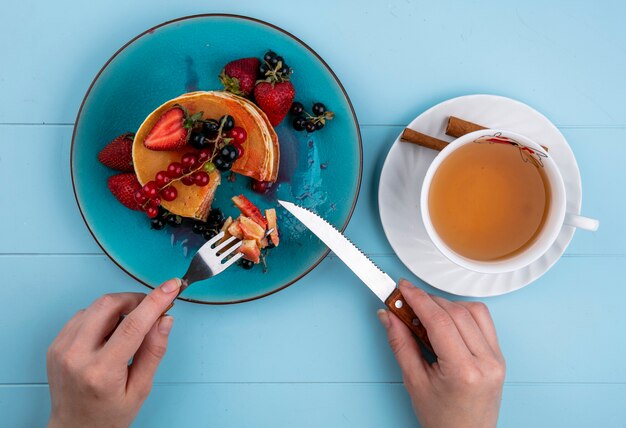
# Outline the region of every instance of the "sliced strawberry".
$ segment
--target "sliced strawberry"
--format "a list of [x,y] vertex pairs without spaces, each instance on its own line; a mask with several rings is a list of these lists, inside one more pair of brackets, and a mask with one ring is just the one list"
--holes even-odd
[[254,91],[254,96],[257,104],[266,114],[271,124],[275,126],[281,123],[288,113],[290,109],[295,96],[295,90],[290,81],[272,83],[268,82],[261,82],[256,85]]
[[237,206],[244,216],[248,217],[260,225],[263,229],[267,229],[267,222],[263,216],[258,208],[253,204],[243,195],[239,195],[232,198],[233,202]]
[[259,263],[260,259],[260,250],[256,241],[254,240],[243,240],[242,245],[240,246],[238,251],[242,253],[245,258],[255,263]]
[[259,243],[264,237],[265,233],[265,229],[258,224],[250,218],[243,216],[239,216],[240,227],[242,232],[245,239],[251,239],[256,241]]
[[275,246],[279,246],[279,232],[277,224],[276,212],[274,208],[265,210],[265,216],[267,220],[268,225],[268,229],[274,229],[274,231],[270,234],[270,238],[272,242]]
[[132,157],[132,147],[134,135],[133,133],[126,133],[117,137],[110,142],[99,152],[98,157],[99,161],[106,166],[115,170],[131,172],[134,171]]
[[249,96],[253,92],[259,71],[260,61],[256,58],[244,58],[227,63],[219,76],[220,80],[224,86],[225,90],[240,96]]
[[108,186],[112,194],[126,207],[133,210],[141,210],[141,208],[135,199],[135,195],[136,191],[142,188],[141,184],[139,183],[135,174],[133,173],[122,173],[109,177],[108,182]]
[[186,111],[180,106],[176,106],[163,113],[144,140],[144,144],[148,149],[160,151],[171,150],[176,150],[182,148],[187,142],[190,131]]
[[235,237],[238,239],[243,239],[243,235],[242,231],[240,227],[240,224],[238,220],[236,220],[231,223],[227,229],[227,231],[230,235]]

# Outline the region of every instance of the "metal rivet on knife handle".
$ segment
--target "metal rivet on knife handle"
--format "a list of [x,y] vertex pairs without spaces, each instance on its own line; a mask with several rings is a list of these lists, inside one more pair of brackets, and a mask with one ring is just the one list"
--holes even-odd
[[396,288],[386,300],[385,303],[389,310],[402,320],[421,342],[434,354],[434,352],[426,331],[424,327],[408,304],[404,304],[403,297],[400,291]]

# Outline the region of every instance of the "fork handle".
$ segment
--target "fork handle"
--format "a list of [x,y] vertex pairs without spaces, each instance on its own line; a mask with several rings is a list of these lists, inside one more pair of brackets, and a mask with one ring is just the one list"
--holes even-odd
[[166,315],[169,310],[173,307],[176,300],[179,296],[190,284],[190,282],[184,277],[182,278],[181,279],[181,285],[179,289],[176,297],[170,304],[163,312],[161,316],[162,316]]

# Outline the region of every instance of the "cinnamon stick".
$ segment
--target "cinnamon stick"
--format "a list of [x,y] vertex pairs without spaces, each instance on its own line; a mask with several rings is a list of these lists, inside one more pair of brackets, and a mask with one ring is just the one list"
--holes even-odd
[[[400,138],[400,141],[407,142],[431,149],[440,151],[450,143],[445,141],[416,131],[409,128],[405,128]],[[459,118],[454,116],[450,116],[446,128],[446,134],[457,138],[474,131],[488,129],[488,128],[482,126]],[[547,152],[549,147],[541,146]]]
[[412,143],[417,145],[435,150],[440,151],[446,146],[448,145],[448,142],[421,133],[416,131],[409,128],[405,128],[400,138],[401,141]]
[[450,136],[458,138],[468,133],[480,130],[487,129],[481,125],[476,124],[459,118],[454,116],[449,116],[449,117],[445,133]]
[[[468,133],[480,130],[489,129],[481,125],[476,124],[454,116],[449,116],[449,117],[445,133],[450,136],[458,138]],[[541,145],[541,146],[547,153],[548,147]]]

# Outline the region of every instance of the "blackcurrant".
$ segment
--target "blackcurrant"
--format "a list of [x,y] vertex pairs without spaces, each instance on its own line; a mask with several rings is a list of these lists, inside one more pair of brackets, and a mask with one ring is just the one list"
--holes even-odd
[[225,219],[225,217],[222,211],[218,208],[215,208],[210,211],[207,221],[210,225],[213,225],[221,227]]
[[220,157],[224,159],[225,161],[230,162],[236,160],[238,156],[238,152],[236,148],[232,145],[225,145],[220,151]]
[[313,115],[318,116],[319,116],[325,113],[326,112],[326,108],[324,104],[318,102],[313,104],[312,109]]
[[202,132],[206,137],[210,139],[214,139],[219,129],[219,124],[216,120],[212,119],[208,119],[208,120],[203,121],[202,128]]
[[181,217],[177,215],[171,214],[166,217],[166,220],[167,224],[173,227],[177,227],[181,225],[182,223],[182,217]]
[[262,64],[259,68],[259,73],[260,71],[261,76],[265,77],[265,76],[268,71],[268,66],[266,64]]
[[208,142],[206,137],[205,134],[201,133],[192,132],[190,137],[189,144],[193,147],[200,150],[207,147],[208,146]]
[[316,130],[318,130],[322,129],[325,125],[321,121],[317,121],[316,123],[315,121],[315,126]]
[[285,65],[284,64],[280,70],[280,73],[285,76],[289,74],[290,70],[288,66]]
[[157,218],[164,219],[169,213],[163,206],[159,205],[158,208],[158,213]]
[[216,157],[218,158],[215,158],[213,164],[214,162],[215,167],[220,171],[226,171],[231,169],[232,167],[232,163],[226,160],[221,157]]
[[160,217],[156,217],[151,219],[151,228],[155,230],[160,230],[164,228],[166,224],[164,219]]
[[274,57],[272,58],[267,62],[273,67],[275,67],[278,63],[278,57]]
[[308,133],[311,133],[315,131],[316,129],[316,127],[314,123],[310,121],[306,121],[305,128]]
[[296,101],[292,103],[292,105],[290,111],[294,116],[298,116],[302,115],[304,111],[304,107],[302,103]]
[[203,235],[204,239],[209,240],[216,236],[218,232],[214,229],[208,229],[204,231]]
[[271,50],[270,50],[266,52],[264,56],[264,61],[265,61],[269,62],[271,59],[276,57],[276,53]]
[[298,117],[294,119],[292,123],[293,127],[296,131],[303,131],[305,128],[307,122],[305,118],[301,117]]
[[193,224],[192,228],[192,232],[197,234],[201,234],[204,233],[205,229],[205,223],[200,221],[195,221]]
[[251,269],[254,265],[255,264],[251,261],[244,258],[242,258],[240,262],[241,266],[245,269],[247,270]]
[[231,129],[235,126],[235,122],[233,117],[229,115],[225,115],[220,118],[220,122],[222,125],[222,129],[223,131],[227,131]]
[[284,60],[282,56],[276,56],[275,58],[276,62],[277,65],[278,62],[282,62],[282,64],[284,64]]

